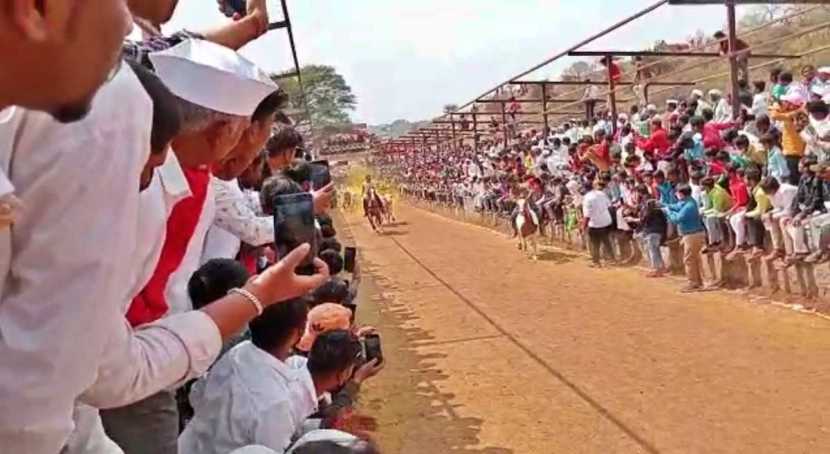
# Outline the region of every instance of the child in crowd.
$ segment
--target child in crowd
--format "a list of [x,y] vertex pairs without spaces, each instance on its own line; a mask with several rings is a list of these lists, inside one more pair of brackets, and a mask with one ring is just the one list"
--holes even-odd
[[733,202],[731,197],[726,189],[719,184],[716,184],[715,179],[711,177],[707,177],[702,180],[701,184],[707,200],[704,210],[702,214],[708,237],[708,245],[702,249],[702,253],[711,253],[721,250],[724,237],[725,219],[732,208]]
[[762,221],[762,216],[771,210],[771,202],[761,183],[761,177],[759,173],[753,171],[747,173],[745,178],[747,186],[751,190],[752,196],[748,210],[744,215],[748,236],[748,243],[752,250],[749,259],[759,259],[763,254],[764,228]]

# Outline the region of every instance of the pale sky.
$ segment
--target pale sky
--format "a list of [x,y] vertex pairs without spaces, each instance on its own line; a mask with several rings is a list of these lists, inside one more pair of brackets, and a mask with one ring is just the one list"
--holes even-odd
[[[438,116],[446,104],[463,104],[498,84],[629,15],[652,4],[653,0],[288,0],[301,65],[310,63],[332,65],[343,75],[357,96],[358,106],[352,116],[354,122],[387,123],[398,119],[421,120]],[[724,25],[726,15],[724,6],[664,6],[656,11],[585,47],[589,50],[636,50],[649,46],[656,40],[680,41],[700,29],[710,34]],[[274,31],[242,49],[242,53],[267,70],[285,70],[292,66],[287,34],[283,31]],[[183,28],[195,31],[221,23],[227,19],[219,13],[214,0],[181,0],[175,16],[165,29],[167,33]],[[575,58],[565,58],[528,77],[532,79],[554,77]],[[272,21],[282,20],[278,1],[268,0]]]

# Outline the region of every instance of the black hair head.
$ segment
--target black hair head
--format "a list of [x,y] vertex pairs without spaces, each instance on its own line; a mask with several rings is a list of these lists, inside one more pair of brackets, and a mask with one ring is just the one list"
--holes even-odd
[[274,202],[276,196],[283,195],[294,194],[303,192],[302,187],[292,180],[282,175],[267,178],[263,183],[260,192],[260,201],[264,214],[270,214],[274,213]]
[[677,185],[676,192],[677,192],[682,194],[686,196],[691,196],[692,192],[691,186],[685,183],[684,183]]
[[289,152],[294,154],[296,148],[302,146],[303,142],[303,137],[298,131],[291,126],[283,126],[278,128],[276,132],[271,136],[266,144],[266,148],[269,157],[277,156]]
[[305,328],[309,305],[308,299],[303,298],[298,298],[268,306],[261,314],[249,323],[252,343],[262,350],[271,351],[284,345],[298,329],[301,333]]
[[217,258],[208,261],[193,273],[188,283],[188,293],[193,305],[193,309],[197,310],[225,296],[231,289],[243,287],[250,277],[249,272],[240,262],[230,259]]
[[820,115],[825,116],[830,114],[830,108],[827,103],[822,100],[817,100],[819,101],[814,101],[807,103],[806,108],[807,112],[813,115]]
[[309,162],[301,159],[295,159],[289,167],[281,172],[295,182],[301,185],[310,181],[311,177],[311,167]]
[[358,338],[348,330],[334,330],[320,334],[315,340],[309,353],[307,367],[312,376],[327,375],[341,372],[356,364],[360,356],[362,349]]
[[343,269],[344,263],[343,259],[341,255],[338,251],[331,249],[326,249],[319,253],[319,258],[327,264],[329,271],[331,276],[335,276],[340,273]]
[[332,277],[321,286],[314,290],[310,296],[311,304],[315,306],[324,303],[329,303],[342,304],[348,299],[349,293],[349,285],[343,280],[336,277]]
[[334,237],[326,237],[321,240],[320,245],[320,250],[322,251],[329,250],[333,250],[339,253],[342,252],[343,248],[342,244]]

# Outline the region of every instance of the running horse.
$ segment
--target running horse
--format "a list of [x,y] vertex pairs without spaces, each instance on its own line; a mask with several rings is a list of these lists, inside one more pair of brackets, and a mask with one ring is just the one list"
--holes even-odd
[[365,192],[363,202],[365,215],[368,219],[373,230],[377,232],[382,232],[384,207],[381,199],[373,187],[369,187]]
[[[530,206],[527,199],[521,198],[517,200],[517,213],[513,220],[515,230],[519,239],[518,248],[528,253],[528,256],[533,260],[538,260],[538,250],[537,237],[540,232],[540,221],[538,215]],[[532,253],[530,249],[532,246]]]
[[397,221],[394,215],[393,206],[393,201],[391,196],[381,196],[382,206],[382,212],[387,224],[391,224],[397,222]]

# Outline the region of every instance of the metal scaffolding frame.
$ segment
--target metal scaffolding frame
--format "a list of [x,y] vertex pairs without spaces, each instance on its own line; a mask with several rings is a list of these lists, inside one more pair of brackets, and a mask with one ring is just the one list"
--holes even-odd
[[[514,102],[523,103],[536,103],[541,105],[541,112],[515,113],[525,115],[541,115],[545,130],[549,130],[549,121],[551,116],[578,115],[583,113],[561,110],[584,102],[580,99],[568,98],[553,98],[548,95],[548,86],[608,86],[607,96],[613,123],[616,129],[616,94],[620,87],[639,85],[633,81],[614,81],[611,75],[611,65],[606,63],[607,79],[602,81],[587,80],[579,81],[522,80],[520,79],[565,56],[605,57],[610,62],[613,56],[638,57],[662,57],[638,69],[643,69],[669,59],[681,58],[704,59],[728,58],[731,92],[737,94],[739,89],[738,72],[738,59],[746,52],[749,58],[771,60],[759,66],[764,66],[790,59],[797,59],[816,51],[796,55],[792,54],[751,53],[751,48],[737,52],[736,5],[771,3],[769,0],[661,0],[587,38],[492,88],[456,109],[433,120],[432,124],[450,124],[454,147],[456,142],[455,126],[465,120],[467,115],[471,117],[474,131],[478,131],[478,117],[487,115],[494,116],[501,114],[503,123],[506,124],[505,104]],[[631,51],[623,50],[579,50],[584,46],[666,5],[723,5],[726,9],[728,51],[725,56],[715,52],[704,52],[700,49],[691,49],[687,52]],[[504,99],[498,95],[501,88],[508,85],[536,85],[541,88],[542,97],[533,99]],[[665,81],[656,79],[683,72],[698,65],[694,65],[647,81],[643,85],[643,95],[648,103],[649,87],[658,87],[693,86],[709,78],[687,81]],[[775,23],[803,14],[827,4],[829,0],[784,0],[779,3],[798,4],[815,4],[819,6],[791,14],[746,31],[744,36],[755,33]],[[758,47],[789,39],[824,28],[830,24],[821,24],[812,28],[756,45]],[[477,103],[494,103],[502,105],[500,112],[477,112]],[[732,96],[734,116],[741,110],[739,96]],[[561,104],[553,110],[548,109],[548,104]],[[476,149],[478,144],[478,134],[474,134]],[[505,134],[505,146],[509,145],[509,137]],[[574,91],[564,95],[574,95]],[[455,117],[462,116],[463,120]]]

